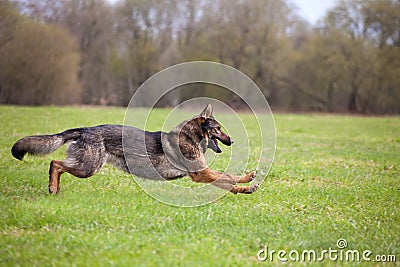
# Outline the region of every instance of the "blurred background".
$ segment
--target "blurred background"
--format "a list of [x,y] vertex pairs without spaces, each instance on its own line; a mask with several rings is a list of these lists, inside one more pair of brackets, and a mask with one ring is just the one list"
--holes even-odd
[[[24,0],[18,1],[0,0],[0,104],[35,105],[105,105],[126,106],[136,89],[152,75],[166,67],[179,63],[195,60],[206,60],[224,63],[241,71],[255,81],[274,111],[310,111],[373,114],[400,114],[400,0],[339,0],[332,3],[320,20],[309,22],[294,1],[286,0],[162,0],[124,0],[116,1],[94,0]],[[192,85],[160,101],[158,106],[172,106],[194,96],[211,96],[222,100],[236,109],[241,109],[244,104],[227,90],[213,90],[212,85]]]

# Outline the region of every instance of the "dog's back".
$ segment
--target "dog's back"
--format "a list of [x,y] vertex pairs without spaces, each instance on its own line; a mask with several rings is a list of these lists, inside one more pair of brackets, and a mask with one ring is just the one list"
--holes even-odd
[[106,162],[110,163],[129,173],[145,178],[154,179],[173,179],[185,176],[187,173],[181,168],[176,168],[165,156],[161,140],[162,132],[151,132],[143,131],[134,127],[118,125],[101,125],[93,127],[81,128],[72,129],[52,135],[41,135],[24,137],[15,143],[11,150],[14,157],[22,161],[25,154],[40,155],[48,154],[54,151],[66,143],[69,143],[66,153],[66,158],[63,162],[65,167],[74,175],[81,178],[89,177],[96,173]]

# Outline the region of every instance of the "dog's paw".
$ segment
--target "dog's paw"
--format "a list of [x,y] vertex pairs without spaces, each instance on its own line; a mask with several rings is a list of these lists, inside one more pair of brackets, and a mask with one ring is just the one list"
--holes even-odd
[[255,190],[256,192],[259,186],[258,184],[254,184],[250,186],[249,187],[248,193],[250,194],[255,192]]
[[58,187],[50,186],[49,187],[49,194],[54,195],[55,195],[59,192],[59,188]]
[[254,171],[250,173],[249,172],[250,180],[251,181],[253,181],[255,178],[257,174],[257,173],[258,172]]
[[254,172],[251,172],[241,177],[239,181],[237,182],[242,183],[248,183],[254,180],[257,174],[256,171],[252,171]]

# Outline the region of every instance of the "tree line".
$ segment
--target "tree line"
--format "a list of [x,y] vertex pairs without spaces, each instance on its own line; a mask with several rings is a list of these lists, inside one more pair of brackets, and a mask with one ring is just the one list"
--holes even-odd
[[[69,104],[118,105],[126,106],[134,92],[147,78],[166,67],[183,62],[195,60],[206,60],[224,63],[242,71],[255,81],[273,108],[294,111],[353,112],[357,113],[400,114],[400,0],[339,0],[316,25],[311,25],[300,16],[295,5],[290,0],[162,0],[121,0],[113,3],[103,0],[21,0],[17,1],[3,0],[0,4],[0,103],[28,105]],[[161,106],[173,105],[194,95],[206,95],[212,90],[206,86],[190,86],[180,93],[162,101]],[[231,95],[228,91],[218,91],[218,97],[238,108],[242,105],[235,95]]]

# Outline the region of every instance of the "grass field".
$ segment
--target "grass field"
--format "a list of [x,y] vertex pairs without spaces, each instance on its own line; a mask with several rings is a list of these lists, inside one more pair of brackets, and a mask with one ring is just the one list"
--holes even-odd
[[[319,257],[322,251],[330,248],[338,250],[337,240],[343,238],[348,242],[345,250],[372,251],[369,257],[373,260],[380,255],[393,260],[394,255],[398,265],[400,260],[400,117],[368,117],[317,115],[276,115],[277,145],[276,156],[271,172],[254,195],[227,195],[211,204],[196,208],[180,208],[162,204],[143,192],[131,176],[108,166],[89,179],[78,179],[68,175],[63,178],[59,196],[47,195],[48,166],[51,159],[62,159],[65,149],[43,157],[28,156],[22,163],[12,158],[10,148],[17,139],[27,135],[53,133],[74,127],[95,125],[105,123],[122,123],[125,110],[121,108],[40,107],[36,108],[0,106],[1,133],[0,138],[1,179],[0,198],[0,266],[257,266],[280,265],[277,252],[264,262],[257,260],[257,253],[262,249],[286,251],[290,265],[296,265],[289,257],[296,258],[294,251],[315,250]],[[326,255],[325,260],[314,265],[333,265],[346,262],[329,260]],[[224,161],[224,152],[215,162]],[[162,123],[154,121],[154,127]],[[367,266],[372,262],[362,262]]]

